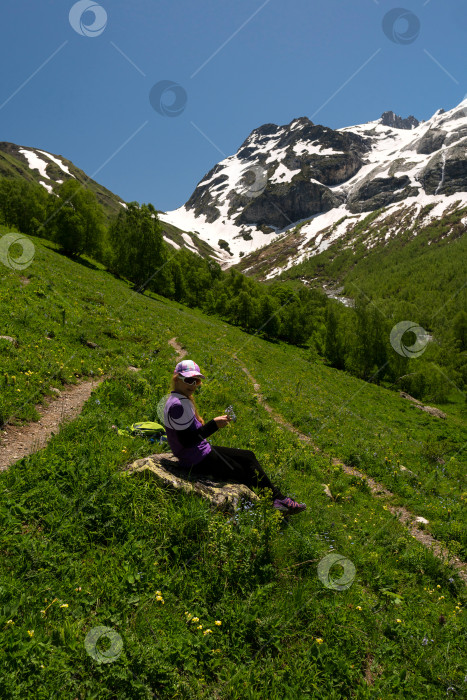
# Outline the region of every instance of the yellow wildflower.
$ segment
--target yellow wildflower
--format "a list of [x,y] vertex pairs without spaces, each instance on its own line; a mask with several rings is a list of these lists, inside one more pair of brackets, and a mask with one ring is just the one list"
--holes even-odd
[[324,641],[323,640],[322,638],[316,638],[315,642],[316,641],[319,645],[320,644]]
[[222,622],[220,620],[216,620],[215,623],[215,625],[220,626],[221,626]]
[[208,629],[204,631],[203,634],[206,635],[213,632],[212,631],[211,629],[210,629]]
[[32,638],[34,635],[34,630],[28,630],[28,635]]
[[362,610],[361,606],[356,606],[356,609],[361,611]]
[[198,625],[197,628],[198,629],[203,629],[203,626],[202,625]]
[[193,623],[199,622],[199,618],[197,617],[193,617],[191,621]]
[[67,604],[62,604],[58,607],[62,608],[66,608],[70,606]]

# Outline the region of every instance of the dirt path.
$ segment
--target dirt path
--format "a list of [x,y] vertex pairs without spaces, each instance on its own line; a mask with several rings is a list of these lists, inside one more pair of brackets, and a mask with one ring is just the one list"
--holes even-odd
[[[430,549],[437,558],[441,559],[457,570],[460,577],[467,586],[467,564],[456,557],[450,557],[446,549],[425,530],[421,530],[417,525],[417,517],[403,506],[397,506],[387,505],[387,509],[403,524],[407,526],[411,535],[426,547]],[[270,406],[266,402],[261,392],[261,388],[247,368],[242,366],[243,371],[252,383],[258,400],[275,421],[294,434],[302,441],[308,444],[315,453],[321,453],[325,455],[312,441],[309,437],[305,435],[287,421]],[[338,459],[332,457],[332,465],[341,467],[346,474],[359,477],[367,482],[373,496],[387,500],[393,498],[394,494],[372,478],[357,470],[343,463]],[[327,488],[326,493],[332,499],[332,495]],[[233,358],[240,362],[238,358],[234,353]]]
[[36,410],[42,415],[38,422],[31,422],[23,426],[14,426],[7,424],[0,432],[0,471],[4,470],[9,466],[25,456],[35,453],[45,446],[53,433],[57,433],[61,424],[72,420],[77,416],[95,388],[108,377],[104,376],[79,383],[75,385],[69,385],[61,391],[57,391],[56,397],[47,397],[48,403],[45,408],[40,404],[36,405]]
[[183,349],[181,345],[180,345],[175,337],[168,341],[169,345],[174,348],[177,353],[177,363],[181,361],[187,354],[187,350]]

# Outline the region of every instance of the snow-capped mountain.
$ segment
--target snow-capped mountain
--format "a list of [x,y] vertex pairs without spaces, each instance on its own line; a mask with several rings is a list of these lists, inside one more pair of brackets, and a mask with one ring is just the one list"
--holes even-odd
[[[300,223],[310,221],[300,228],[300,247],[291,252],[287,266],[302,259],[305,253],[318,252],[348,230],[348,220],[339,226],[341,220],[351,218],[353,222],[363,219],[370,212],[384,208],[385,212],[414,205],[420,209],[428,204],[437,205],[430,215],[440,217],[447,208],[467,204],[467,99],[451,111],[438,110],[430,120],[420,122],[412,116],[405,119],[387,111],[379,120],[335,130],[314,124],[304,116],[284,126],[268,124],[254,130],[235,154],[218,163],[200,182],[186,204],[177,210],[160,215],[162,220],[197,234],[219,252],[219,258],[230,265],[293,229]],[[332,227],[332,236],[320,234]]]

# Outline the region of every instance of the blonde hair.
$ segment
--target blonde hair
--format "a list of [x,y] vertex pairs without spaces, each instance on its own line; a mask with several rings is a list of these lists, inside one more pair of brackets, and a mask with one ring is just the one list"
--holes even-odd
[[[198,411],[198,409],[194,400],[193,395],[191,395],[188,397],[191,402],[193,406],[195,416],[200,423],[203,425],[205,424],[204,420],[200,415]],[[181,377],[181,375],[177,373],[172,376],[170,384],[171,391],[175,391],[175,380]]]

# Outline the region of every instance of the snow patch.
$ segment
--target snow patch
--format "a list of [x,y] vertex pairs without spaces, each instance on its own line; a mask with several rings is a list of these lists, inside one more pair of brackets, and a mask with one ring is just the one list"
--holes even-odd
[[42,186],[51,194],[53,193],[53,187],[49,184],[44,183],[46,182],[41,181],[39,181]]
[[54,156],[47,152],[38,149],[38,152],[43,154],[60,167],[62,171],[69,175],[69,176],[74,177],[70,172],[68,166],[67,166],[58,158]]
[[289,170],[282,162],[274,173],[274,174],[269,180],[269,182],[274,184],[281,183],[291,182],[294,176],[301,172],[301,167],[296,170]]
[[169,238],[165,236],[163,236],[164,241],[172,246],[177,249],[180,249],[181,246]]
[[19,149],[19,153],[24,155],[28,161],[29,168],[33,170],[37,169],[42,177],[50,179],[46,171],[47,166],[47,162],[41,159],[34,151],[25,149]]

